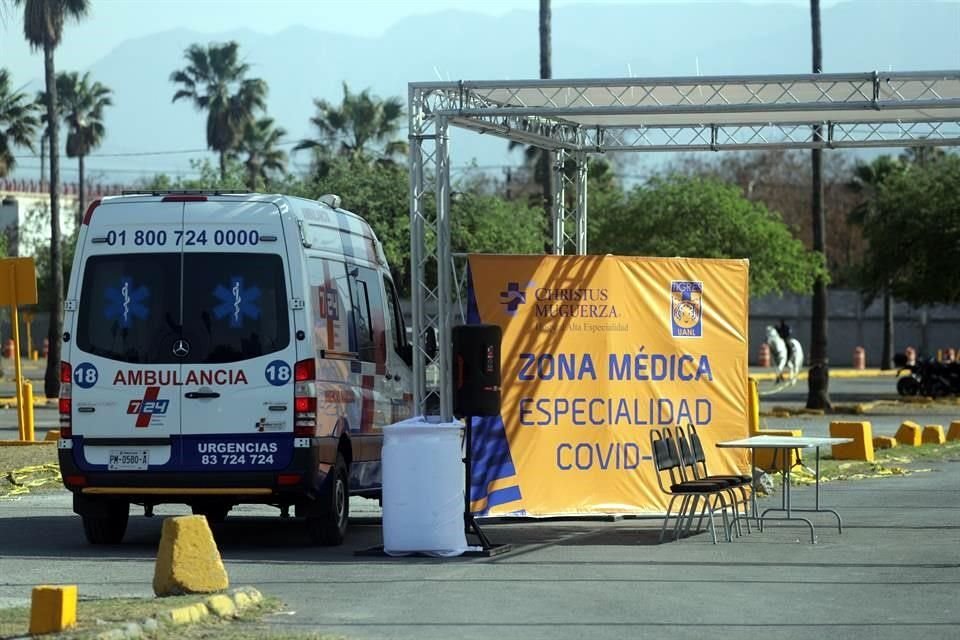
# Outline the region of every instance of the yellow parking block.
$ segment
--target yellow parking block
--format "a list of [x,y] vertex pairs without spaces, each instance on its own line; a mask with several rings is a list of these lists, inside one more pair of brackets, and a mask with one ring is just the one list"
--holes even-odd
[[832,458],[839,460],[851,460],[874,461],[874,452],[871,423],[867,421],[854,422],[838,421],[832,421],[829,427],[830,437],[836,437],[853,438],[853,443],[832,446]]
[[898,444],[897,440],[891,436],[875,436],[873,440],[874,449],[887,449],[896,447]]
[[59,632],[72,627],[76,625],[77,599],[77,585],[54,586],[42,585],[33,588],[32,593],[30,624],[29,631],[31,635],[36,635]]
[[950,425],[948,433],[946,437],[947,440],[950,441],[960,440],[960,421],[953,421]]
[[922,444],[944,444],[946,441],[942,425],[927,425],[923,430],[921,438]]
[[205,516],[196,515],[172,517],[164,519],[156,562],[153,584],[155,595],[160,596],[176,595],[188,593],[211,593],[224,590],[229,586],[229,581],[217,546]]
[[907,446],[920,446],[922,441],[922,427],[918,424],[909,420],[903,422],[899,428],[895,436],[896,440],[901,444]]

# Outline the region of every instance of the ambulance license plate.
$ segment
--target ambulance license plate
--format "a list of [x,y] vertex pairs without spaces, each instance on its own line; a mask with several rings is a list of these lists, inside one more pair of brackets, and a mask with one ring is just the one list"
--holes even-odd
[[140,470],[148,470],[148,464],[149,450],[125,450],[110,450],[108,461],[108,470],[113,471]]

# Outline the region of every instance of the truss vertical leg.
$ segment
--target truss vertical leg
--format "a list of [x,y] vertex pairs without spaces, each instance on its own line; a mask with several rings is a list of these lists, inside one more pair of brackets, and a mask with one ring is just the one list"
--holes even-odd
[[[432,274],[443,272],[436,253],[428,253],[429,239],[439,237],[439,219],[430,203],[431,197],[437,197],[439,176],[443,173],[440,169],[438,137],[435,132],[436,122],[428,107],[429,96],[420,88],[410,88],[408,97],[410,108],[409,144],[411,239],[411,283],[414,371],[414,410],[417,415],[434,415],[442,410],[443,377],[435,375],[441,370],[439,359],[447,356],[442,348],[435,354],[426,349],[430,332],[440,338],[440,319],[439,289]],[[438,384],[427,384],[428,370],[433,380],[439,377]],[[447,196],[447,213],[449,201]]]
[[588,202],[587,183],[588,173],[587,154],[579,151],[576,155],[576,194],[575,213],[576,235],[576,254],[581,255],[587,255],[587,222]]
[[566,158],[566,151],[561,149],[552,154],[551,170],[553,171],[553,198],[552,211],[553,245],[555,255],[564,255],[566,251],[566,239],[567,209],[565,196],[566,192],[566,182],[563,169]]
[[439,378],[440,408],[441,421],[447,422],[453,419],[452,401],[453,397],[450,345],[452,341],[451,331],[452,311],[451,290],[456,277],[453,268],[450,238],[450,175],[448,121],[446,117],[437,117],[436,122],[436,183],[437,279],[438,301],[437,328],[439,349],[437,356]]

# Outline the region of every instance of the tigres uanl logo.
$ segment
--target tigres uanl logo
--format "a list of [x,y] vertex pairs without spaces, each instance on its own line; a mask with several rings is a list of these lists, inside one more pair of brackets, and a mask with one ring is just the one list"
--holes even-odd
[[671,314],[672,336],[677,337],[702,337],[702,318],[703,286],[701,281],[671,281]]

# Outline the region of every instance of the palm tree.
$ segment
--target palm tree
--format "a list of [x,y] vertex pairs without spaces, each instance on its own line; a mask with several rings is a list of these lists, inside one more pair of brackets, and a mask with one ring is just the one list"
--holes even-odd
[[[553,169],[554,161],[554,153],[547,149],[534,146],[524,148],[524,163],[532,169],[534,183],[541,186],[541,200],[551,237],[545,243],[545,251],[549,253],[553,248],[552,232],[554,177]],[[539,41],[539,63],[541,79],[550,79],[552,75],[551,28],[551,5],[550,0],[539,0],[539,19],[538,23]],[[509,151],[524,146],[521,142],[511,141],[508,146]]]
[[[540,79],[552,79],[551,25],[551,7],[550,0],[539,0],[539,37]],[[553,168],[554,160],[554,153],[547,150],[539,150],[538,165],[537,172],[541,178],[544,206],[548,224],[553,220],[553,202],[554,180]],[[558,250],[554,246],[554,251]],[[552,241],[548,244],[553,245]]]
[[344,96],[340,106],[335,106],[322,99],[313,100],[318,113],[309,120],[321,134],[315,139],[303,139],[294,149],[314,149],[319,157],[337,154],[354,158],[367,158],[378,153],[381,159],[390,161],[396,155],[406,153],[407,145],[405,141],[394,139],[404,115],[403,104],[401,98],[393,97],[382,100],[371,94],[368,88],[357,94],[352,93],[345,82],[343,86]]
[[221,180],[226,181],[226,164],[229,153],[235,150],[240,141],[246,124],[254,119],[254,111],[266,108],[267,83],[260,78],[244,78],[250,66],[238,60],[238,42],[231,41],[223,44],[212,43],[206,47],[195,44],[188,47],[184,55],[189,64],[183,69],[175,71],[170,76],[171,81],[182,86],[173,97],[173,103],[182,98],[191,99],[197,109],[207,111],[206,139],[208,147],[219,154]]
[[34,49],[42,49],[44,54],[46,106],[50,146],[50,221],[51,235],[50,258],[50,279],[51,301],[48,337],[49,348],[44,387],[46,397],[53,397],[59,395],[60,377],[61,336],[63,327],[62,309],[63,305],[63,284],[59,197],[59,137],[57,95],[55,77],[54,51],[60,43],[66,18],[80,20],[89,10],[89,0],[14,0],[15,4],[24,8],[24,36]]
[[[814,284],[811,319],[811,366],[808,378],[808,396],[806,406],[813,409],[828,409],[831,405],[829,394],[829,374],[827,352],[827,290],[825,277],[818,277]],[[812,167],[812,222],[813,236],[812,249],[825,255],[826,237],[824,207],[823,209],[824,194],[822,180],[822,148],[813,148],[811,157]],[[813,73],[818,74],[822,72],[822,50],[820,8],[819,0],[810,0],[812,36],[812,59]],[[814,141],[822,141],[822,126],[816,124],[813,129]]]
[[0,177],[6,176],[14,168],[16,161],[11,149],[15,146],[21,146],[33,150],[33,141],[39,122],[36,112],[36,104],[24,94],[11,89],[9,73],[6,69],[0,69]]
[[79,171],[79,199],[76,217],[76,228],[79,228],[85,208],[85,168],[84,159],[90,152],[101,144],[105,131],[102,117],[104,108],[113,104],[110,96],[113,91],[98,82],[91,82],[89,72],[80,76],[75,72],[57,74],[57,88],[59,99],[59,110],[68,127],[66,146],[67,157],[78,159]]
[[238,146],[238,151],[248,155],[244,163],[247,170],[248,188],[252,191],[256,190],[258,178],[267,184],[270,171],[284,171],[286,167],[287,156],[286,152],[277,148],[277,143],[288,133],[281,127],[275,127],[273,118],[264,117],[255,121],[248,122],[244,129],[243,135]]
[[[847,184],[847,188],[862,197],[862,201],[850,212],[849,219],[851,223],[864,227],[873,224],[879,214],[877,210],[876,201],[877,193],[883,182],[893,175],[904,171],[907,167],[904,163],[885,155],[877,158],[869,164],[861,163],[855,167],[853,177]],[[878,290],[882,291],[884,310],[884,324],[881,363],[881,370],[893,368],[894,337],[893,298],[891,291],[892,280],[888,277],[882,278],[880,283],[870,267],[865,265],[864,273],[867,286],[868,300],[873,298]],[[868,264],[877,262],[878,256],[870,256]]]

